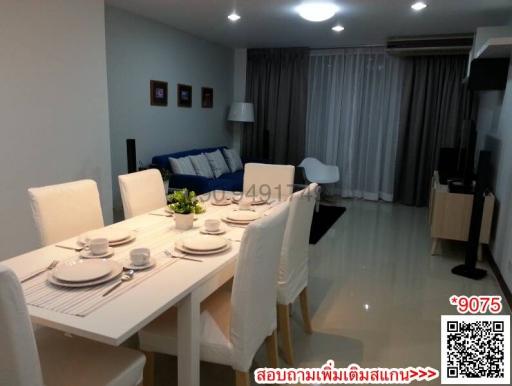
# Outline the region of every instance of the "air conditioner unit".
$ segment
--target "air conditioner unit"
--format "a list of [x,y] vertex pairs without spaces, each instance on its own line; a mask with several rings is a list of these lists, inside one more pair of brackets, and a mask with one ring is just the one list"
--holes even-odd
[[454,35],[437,35],[425,36],[403,37],[392,37],[387,40],[387,52],[393,55],[406,56],[456,54],[467,54],[471,50],[473,43],[473,34],[458,34]]

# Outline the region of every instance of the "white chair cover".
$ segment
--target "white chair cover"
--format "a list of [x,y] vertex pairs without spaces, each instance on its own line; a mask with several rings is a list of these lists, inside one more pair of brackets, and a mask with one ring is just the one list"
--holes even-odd
[[293,193],[290,199],[290,212],[287,223],[283,241],[279,272],[277,303],[287,305],[292,303],[307,285],[308,279],[309,238],[318,185],[312,182],[306,189]]
[[15,274],[5,266],[0,265],[0,385],[33,386],[43,386],[43,381],[34,334],[20,284]]
[[49,186],[28,189],[35,223],[40,235],[40,239],[43,246],[55,243],[91,230],[104,227],[104,223],[98,190],[95,180],[81,180],[73,182]]
[[281,250],[289,208],[289,204],[283,204],[281,208],[275,209],[275,213],[259,221],[249,225],[242,239],[239,257],[234,278],[231,301],[232,309],[231,319],[230,338],[233,348],[233,360],[232,367],[239,371],[248,371],[254,356],[266,337],[270,335],[277,326],[276,316],[277,283],[279,260],[279,255]]
[[[232,291],[225,285],[201,303],[201,360],[232,366],[236,370],[245,372],[249,369],[255,354],[265,339],[276,327],[276,309],[277,279],[279,259],[289,207],[288,203],[283,203],[270,215],[248,226],[242,240]],[[145,351],[177,355],[176,309],[173,308],[139,332],[140,348]]]
[[126,219],[160,208],[166,205],[167,201],[162,177],[160,172],[156,169],[149,169],[144,171],[118,176],[123,205],[124,213]]
[[254,163],[246,163],[244,171],[244,179],[243,188],[244,194],[268,196],[271,198],[276,198],[281,200],[285,200],[291,195],[293,191],[294,175],[295,167],[291,165],[278,165]]
[[119,348],[76,337],[67,337],[63,333],[44,327],[38,328],[34,335],[20,284],[14,273],[7,267],[0,265],[0,385],[19,386],[54,386],[135,386],[141,383],[145,357],[139,352],[125,348]]
[[299,166],[300,167],[304,168],[306,179],[310,182],[315,182],[319,184],[329,184],[338,182],[340,178],[338,166],[334,165],[327,165],[315,158],[309,157],[303,160]]

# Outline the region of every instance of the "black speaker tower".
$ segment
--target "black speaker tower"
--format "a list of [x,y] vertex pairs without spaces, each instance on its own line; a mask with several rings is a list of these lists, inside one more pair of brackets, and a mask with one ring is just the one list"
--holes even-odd
[[482,269],[476,268],[478,249],[480,238],[481,225],[485,199],[486,193],[489,186],[489,180],[491,161],[491,153],[488,151],[480,151],[476,180],[471,218],[470,223],[470,227],[465,259],[465,264],[457,266],[452,269],[452,273],[458,275],[477,280],[481,279],[486,276],[487,272]]
[[136,158],[136,148],[135,139],[128,139],[126,140],[127,152],[127,159],[128,173],[132,173],[137,171]]

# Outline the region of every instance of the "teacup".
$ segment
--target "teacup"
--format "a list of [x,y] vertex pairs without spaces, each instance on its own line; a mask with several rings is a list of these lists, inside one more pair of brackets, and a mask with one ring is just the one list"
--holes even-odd
[[208,232],[217,232],[220,228],[220,221],[215,219],[207,219],[204,224],[205,226],[205,230]]
[[136,266],[140,266],[147,265],[149,262],[150,256],[150,252],[149,248],[137,248],[130,251],[130,259],[132,264]]
[[239,209],[242,210],[247,210],[251,209],[251,200],[247,198],[244,198],[239,201]]
[[108,252],[109,244],[109,240],[106,238],[96,238],[90,240],[88,246],[91,251],[93,255],[103,255],[107,253]]

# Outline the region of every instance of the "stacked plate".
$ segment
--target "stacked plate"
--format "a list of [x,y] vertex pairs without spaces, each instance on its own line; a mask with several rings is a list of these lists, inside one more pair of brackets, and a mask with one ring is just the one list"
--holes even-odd
[[248,201],[252,205],[262,205],[267,203],[269,199],[263,196],[249,196],[245,195],[241,196],[234,195],[231,199],[233,203],[237,203],[242,199],[244,199]]
[[239,225],[246,225],[255,220],[259,219],[262,216],[258,213],[250,210],[233,210],[224,217],[222,219],[224,222]]
[[92,286],[102,284],[114,279],[120,276],[123,270],[122,265],[115,261],[111,260],[72,260],[61,263],[48,274],[48,281],[55,285],[75,288]]
[[220,253],[226,251],[231,248],[231,243],[229,240],[219,236],[211,235],[200,235],[198,236],[191,237],[176,241],[175,248],[180,251],[188,254],[199,255],[212,255]]
[[83,245],[87,245],[90,240],[97,238],[105,238],[109,240],[109,246],[115,246],[125,244],[132,241],[136,238],[135,232],[126,229],[112,228],[104,228],[85,233],[79,237],[78,242]]

